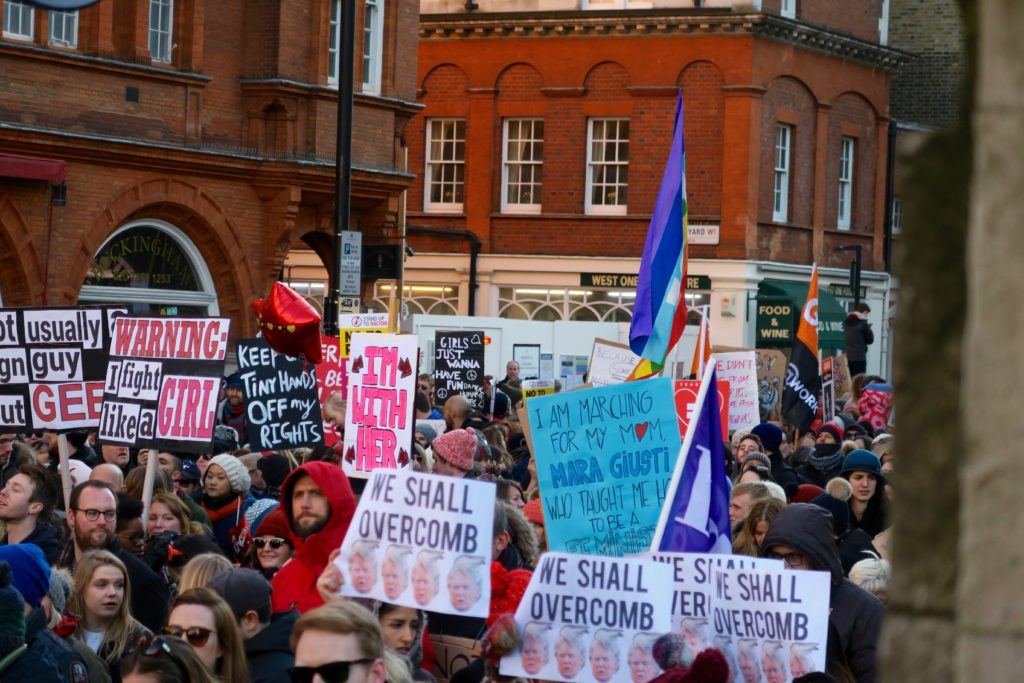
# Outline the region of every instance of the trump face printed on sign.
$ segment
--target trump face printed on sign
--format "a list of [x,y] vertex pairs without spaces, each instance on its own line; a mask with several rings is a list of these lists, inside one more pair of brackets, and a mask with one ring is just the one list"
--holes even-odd
[[413,598],[421,606],[427,606],[438,592],[439,580],[438,560],[442,557],[442,553],[434,551],[424,550],[418,554],[416,563],[412,571]]
[[479,572],[486,562],[481,558],[468,556],[460,556],[454,562],[447,579],[447,585],[452,606],[456,610],[462,612],[469,610],[479,601],[482,591],[482,579]]
[[585,646],[583,642],[583,636],[586,632],[586,628],[570,626],[565,626],[561,632],[555,646],[555,654],[559,675],[566,679],[572,680],[583,667]]
[[405,590],[408,583],[408,561],[412,551],[408,547],[392,545],[386,549],[384,559],[381,565],[381,578],[386,597],[391,600],[396,600]]

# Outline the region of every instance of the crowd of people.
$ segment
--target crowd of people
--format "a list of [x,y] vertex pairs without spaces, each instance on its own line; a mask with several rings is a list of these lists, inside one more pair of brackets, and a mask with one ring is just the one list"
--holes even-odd
[[[510,619],[547,542],[536,465],[516,412],[523,400],[518,364],[509,361],[504,379],[487,381],[482,409],[459,394],[437,406],[431,375],[418,376],[412,467],[424,472],[495,482],[497,491],[491,571],[491,607],[488,619],[440,614],[374,600],[339,598],[343,576],[334,563],[354,514],[364,481],[345,475],[342,444],[277,452],[251,452],[245,445],[245,396],[237,377],[227,377],[212,444],[202,453],[176,453],[96,444],[93,431],[68,433],[72,489],[65,506],[59,473],[58,436],[52,432],[0,435],[0,681],[160,683],[182,681],[366,681],[501,680],[495,661],[511,648],[531,646]],[[827,670],[797,680],[877,681],[877,644],[887,592],[893,436],[860,419],[857,394],[875,378],[860,376],[837,416],[806,434],[792,434],[771,421],[731,435],[725,466],[734,483],[730,507],[734,553],[781,559],[787,568],[827,571],[832,577]],[[698,653],[682,634],[668,634],[628,659],[633,682],[696,680],[759,682],[770,663],[746,660],[731,670],[713,648]],[[436,654],[433,637],[460,637],[478,645],[469,665],[451,674]],[[342,396],[333,394],[323,405],[324,419],[343,437],[345,411]],[[144,473],[151,458],[156,460],[153,494],[144,515]],[[382,562],[403,563],[405,558],[387,556]]]

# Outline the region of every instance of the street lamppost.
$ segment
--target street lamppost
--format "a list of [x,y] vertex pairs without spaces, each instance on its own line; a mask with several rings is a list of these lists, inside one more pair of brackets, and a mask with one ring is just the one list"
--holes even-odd
[[861,266],[862,252],[862,245],[840,245],[835,248],[838,252],[854,251],[854,257],[850,265],[850,271],[849,280],[855,308],[859,305],[860,301]]

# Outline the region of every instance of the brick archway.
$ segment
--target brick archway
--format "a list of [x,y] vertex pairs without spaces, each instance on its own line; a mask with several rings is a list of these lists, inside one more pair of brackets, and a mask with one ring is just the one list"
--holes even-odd
[[64,282],[62,294],[70,302],[75,301],[95,255],[108,237],[125,222],[147,218],[163,220],[179,228],[195,245],[206,262],[216,289],[221,314],[234,320],[234,336],[247,336],[255,333],[255,325],[247,310],[247,304],[259,295],[247,248],[241,241],[237,230],[226,212],[215,199],[197,186],[182,180],[163,178],[155,178],[142,181],[126,189],[111,200],[91,227],[81,238],[74,262],[78,265]]
[[45,288],[44,269],[25,221],[10,198],[3,198],[0,202],[0,291],[3,297],[3,305],[9,307],[42,305]]

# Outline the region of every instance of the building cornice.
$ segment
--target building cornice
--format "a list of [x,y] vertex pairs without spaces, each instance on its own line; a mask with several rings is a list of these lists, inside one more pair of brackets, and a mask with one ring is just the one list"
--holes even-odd
[[698,36],[715,35],[759,37],[800,47],[828,55],[860,62],[877,68],[892,69],[913,57],[909,53],[801,22],[761,13],[733,13],[728,10],[698,9],[676,10],[647,10],[603,11],[430,14],[420,15],[419,36],[421,41],[461,39],[611,36]]
[[[337,100],[337,88],[325,85],[307,83],[278,77],[268,78],[242,78],[239,80],[242,91],[260,91],[288,92],[294,94],[310,94],[328,99]],[[401,111],[413,115],[423,109],[425,105],[411,100],[368,93],[354,93],[354,99],[357,104],[378,108]]]

